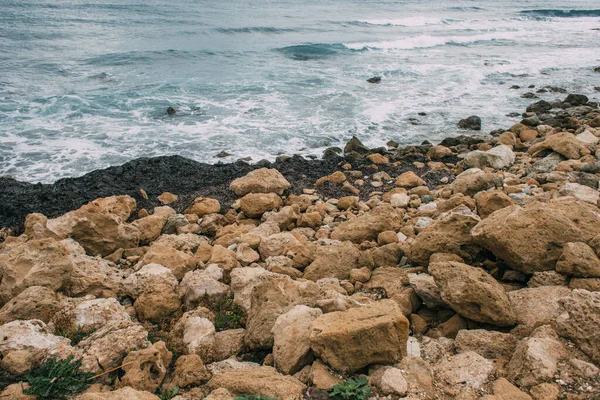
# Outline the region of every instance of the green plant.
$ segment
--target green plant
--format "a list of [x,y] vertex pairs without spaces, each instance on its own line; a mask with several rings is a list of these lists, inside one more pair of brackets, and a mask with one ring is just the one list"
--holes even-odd
[[235,397],[234,400],[278,400],[278,399],[270,397],[265,396],[262,394],[261,394],[257,396],[255,395],[244,395]]
[[215,312],[215,327],[216,331],[221,331],[225,330],[242,328],[245,315],[242,308],[233,302],[233,297],[229,297],[225,299],[217,301],[210,309]]
[[75,326],[71,326],[73,327],[59,328],[56,329],[56,335],[62,336],[71,340],[71,345],[75,346],[76,345],[83,340],[98,330],[97,328],[82,328]]
[[330,398],[336,400],[365,400],[371,395],[371,391],[366,378],[364,377],[360,377],[356,379],[349,379],[342,383],[334,386],[330,389],[329,394]]
[[91,373],[80,371],[81,359],[74,361],[72,355],[63,360],[58,360],[50,359],[41,367],[32,371],[26,375],[25,380],[30,384],[30,388],[26,389],[25,393],[39,396],[44,399],[65,399],[67,396],[81,392],[88,388],[90,384],[90,378],[94,375]]
[[162,393],[159,396],[160,400],[170,400],[177,396],[179,392],[179,388],[180,387],[176,386],[170,391],[168,389],[164,389]]

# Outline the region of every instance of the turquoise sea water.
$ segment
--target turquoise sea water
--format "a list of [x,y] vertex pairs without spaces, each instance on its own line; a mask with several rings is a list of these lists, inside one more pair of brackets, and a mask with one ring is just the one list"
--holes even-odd
[[[218,162],[214,156],[223,149],[232,154],[225,162],[249,156],[256,161],[282,154],[320,155],[326,146],[341,145],[354,134],[370,146],[382,146],[389,138],[407,144],[438,140],[456,133],[455,122],[474,113],[482,117],[485,131],[510,125],[519,120],[505,115],[520,110],[531,101],[518,96],[549,84],[598,99],[594,86],[600,86],[600,75],[592,70],[600,64],[600,4],[595,1],[505,1],[293,0],[165,1],[108,0],[98,1],[0,0],[0,173],[23,180],[49,182],[144,156],[176,154],[206,162]],[[365,79],[375,75],[383,76],[382,84],[368,84]],[[174,117],[164,114],[169,105],[180,110]],[[547,99],[565,96],[549,92],[538,96]],[[518,84],[524,89],[509,89]]]

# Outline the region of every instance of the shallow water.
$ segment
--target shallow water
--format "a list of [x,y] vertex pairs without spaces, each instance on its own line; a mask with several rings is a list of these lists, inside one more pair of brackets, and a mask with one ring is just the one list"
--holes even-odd
[[[600,64],[600,5],[595,1],[517,1],[279,0],[180,1],[174,2],[114,0],[83,2],[71,0],[0,0],[0,172],[22,180],[49,182],[144,156],[177,154],[204,162],[218,162],[214,156],[224,149],[232,155],[224,161],[250,156],[256,161],[282,154],[320,155],[326,146],[341,145],[354,134],[370,146],[382,146],[389,138],[408,145],[456,134],[456,121],[474,113],[482,117],[484,131],[508,126],[519,120],[505,115],[520,110],[533,101],[520,98],[520,94],[551,84],[598,99],[594,86],[600,86],[600,75],[592,70]],[[382,84],[368,84],[365,79],[376,75],[383,76]],[[538,95],[546,100],[565,96],[556,92]],[[174,117],[164,114],[169,105],[180,110]]]

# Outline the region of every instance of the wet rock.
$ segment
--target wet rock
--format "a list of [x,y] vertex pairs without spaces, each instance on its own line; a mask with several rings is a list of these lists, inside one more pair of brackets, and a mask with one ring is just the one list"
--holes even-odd
[[408,337],[408,321],[402,314],[397,304],[390,300],[383,300],[369,305],[340,312],[327,313],[313,321],[311,325],[310,343],[313,350],[323,361],[339,371],[352,372],[371,364],[384,364],[398,362],[406,353],[406,341]]
[[356,243],[360,243],[366,240],[375,240],[378,234],[384,231],[392,230],[396,231],[400,229],[404,224],[402,217],[391,205],[383,204],[371,211],[349,221],[342,223],[335,228],[331,234],[332,239],[344,241],[348,240]]
[[366,80],[368,81],[366,82],[373,83],[380,83],[382,79],[380,76],[375,76]]
[[235,192],[236,195],[243,196],[249,193],[275,193],[282,195],[284,191],[292,186],[278,170],[274,169],[261,168],[250,172],[245,176],[234,180],[230,185],[231,190]]
[[353,136],[347,143],[344,148],[344,154],[349,154],[354,152],[360,154],[365,154],[369,152],[369,149],[365,146],[362,143],[357,137]]
[[123,365],[122,369],[125,373],[123,377],[117,382],[117,387],[122,387],[129,386],[135,389],[154,393],[162,383],[172,360],[172,353],[168,351],[164,342],[160,341],[145,349],[130,352],[123,361]]
[[481,130],[481,124],[482,124],[481,120],[482,119],[477,116],[471,116],[467,118],[460,120],[457,125],[460,129],[470,130],[474,130],[478,131]]
[[587,96],[579,94],[569,94],[565,99],[563,102],[568,103],[572,106],[574,107],[587,104],[588,100],[589,100]]
[[527,112],[542,113],[549,111],[553,108],[551,104],[545,100],[541,100],[528,106],[526,109]]

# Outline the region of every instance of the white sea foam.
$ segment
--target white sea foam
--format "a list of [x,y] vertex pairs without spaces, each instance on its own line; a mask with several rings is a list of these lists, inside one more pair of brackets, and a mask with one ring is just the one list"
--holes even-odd
[[419,27],[420,26],[435,25],[443,23],[448,20],[442,18],[419,16],[415,16],[413,17],[402,18],[396,19],[370,19],[360,20],[360,22],[373,25],[394,26]]

